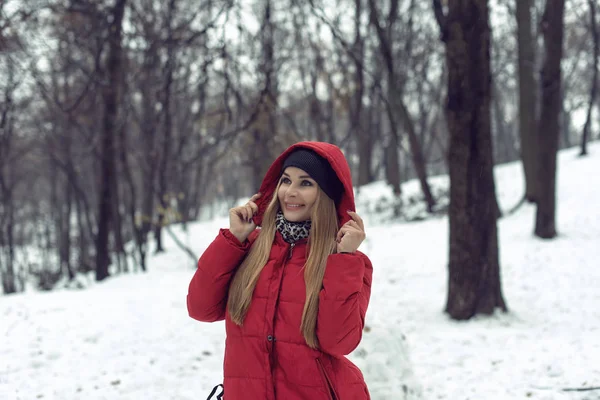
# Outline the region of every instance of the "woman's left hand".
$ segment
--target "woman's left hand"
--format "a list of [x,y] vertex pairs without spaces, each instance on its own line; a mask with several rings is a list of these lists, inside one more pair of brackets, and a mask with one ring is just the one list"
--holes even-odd
[[352,220],[344,224],[339,231],[336,237],[337,245],[337,252],[339,253],[343,252],[354,253],[358,248],[365,238],[366,236],[364,229],[364,223],[360,216],[354,212],[348,210],[348,214],[351,216]]

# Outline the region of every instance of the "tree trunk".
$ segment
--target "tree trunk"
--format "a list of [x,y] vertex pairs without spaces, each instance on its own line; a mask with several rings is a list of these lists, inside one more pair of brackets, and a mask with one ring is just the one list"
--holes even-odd
[[[119,159],[125,179],[125,183],[129,193],[128,210],[135,242],[139,257],[139,263],[142,271],[146,272],[146,259],[147,237],[147,232],[145,229],[146,222],[143,214],[141,220],[138,219],[137,212],[137,194],[133,176],[131,170],[127,157],[127,148],[126,131],[122,129],[119,134],[119,139],[120,143],[119,150]],[[153,197],[153,193],[150,193],[147,197]]]
[[[84,215],[88,210],[82,205],[83,201],[80,202],[76,196],[75,203],[77,224],[78,230],[77,228],[78,251],[79,252],[78,267],[75,271],[83,272],[87,272],[92,270],[92,263],[89,256],[89,250],[88,241],[86,238],[86,231],[84,221]],[[92,237],[89,241],[93,241]]]
[[370,132],[362,132],[358,133],[358,154],[359,158],[358,175],[358,179],[357,186],[365,185],[374,181],[374,178],[371,164],[373,159],[373,148],[374,142],[372,133]]
[[401,209],[402,205],[401,200],[402,191],[401,187],[400,166],[400,162],[398,152],[398,138],[394,127],[391,130],[389,142],[385,148],[385,164],[386,180],[392,187],[394,198],[394,216],[399,217],[401,213]]
[[[117,261],[117,268],[119,273],[128,272],[128,268],[125,247],[125,243],[123,235],[123,224],[120,209],[121,199],[121,195],[119,192],[119,183],[116,177],[119,174],[117,165],[114,166],[115,174],[115,179],[111,179],[113,185],[112,190],[113,200],[112,205],[113,209],[112,214],[112,223],[115,249],[115,254]],[[123,128],[120,129],[122,132]]]
[[118,114],[119,90],[118,84],[122,60],[122,46],[121,42],[123,17],[126,0],[116,0],[112,17],[112,23],[109,29],[109,51],[106,71],[109,84],[103,89],[104,107],[104,112],[102,136],[101,167],[98,231],[96,242],[96,280],[101,281],[109,276],[110,257],[108,244],[112,213],[112,179],[116,179],[115,174],[115,138]]
[[13,240],[14,218],[15,199],[14,194],[14,181],[13,183],[14,170],[8,162],[10,158],[11,152],[14,123],[15,118],[11,115],[15,112],[15,104],[13,101],[13,91],[15,87],[15,67],[13,62],[8,58],[6,79],[8,84],[4,85],[5,92],[2,94],[4,98],[0,105],[3,107],[0,110],[0,271],[2,279],[2,286],[5,294],[15,293],[17,291],[16,284],[14,266],[14,247]]
[[165,82],[163,94],[163,103],[165,120],[161,159],[158,175],[158,201],[161,207],[159,214],[159,219],[154,231],[156,246],[155,252],[159,253],[164,251],[162,241],[162,229],[166,224],[166,218],[169,207],[168,183],[167,178],[169,167],[169,159],[171,156],[172,128],[173,130],[171,99],[175,68],[175,49],[175,39],[173,33],[173,21],[176,5],[176,0],[170,0],[168,8],[167,23],[168,38],[167,43],[167,59],[165,67]]
[[496,159],[496,164],[510,162],[519,159],[519,152],[516,146],[518,139],[514,134],[513,124],[504,122],[507,120],[503,105],[507,103],[504,98],[501,90],[498,86],[496,81],[493,81],[492,86],[492,113],[496,128],[494,145],[497,146],[496,153],[499,159]]
[[448,80],[446,113],[450,135],[449,150],[450,194],[449,217],[449,281],[446,311],[453,319],[468,319],[479,313],[490,314],[497,308],[507,310],[501,288],[497,230],[497,210],[494,181],[490,107],[491,95],[489,9],[487,0],[449,0],[448,5],[448,15],[443,15],[439,1],[433,0],[436,14],[446,46],[446,61],[448,69]]
[[590,11],[590,27],[593,40],[593,47],[594,45],[592,66],[593,70],[590,94],[590,99],[585,123],[582,134],[580,156],[584,156],[588,154],[587,148],[587,144],[590,134],[592,110],[594,105],[597,94],[598,74],[598,60],[600,56],[600,40],[596,20],[596,0],[588,0],[588,3]]
[[12,199],[8,204],[8,223],[6,227],[7,249],[7,267],[5,276],[6,280],[4,288],[4,293],[15,293],[17,290],[16,284],[15,263],[14,229],[15,225],[14,213],[15,209]]
[[148,235],[152,230],[155,219],[155,212],[154,207],[157,190],[156,185],[156,179],[159,162],[159,150],[157,147],[157,131],[156,127],[160,125],[160,116],[164,110],[158,113],[155,111],[156,95],[156,80],[155,76],[159,68],[158,41],[151,42],[144,54],[142,70],[143,78],[140,90],[142,97],[142,118],[140,123],[142,138],[142,146],[145,156],[141,159],[142,169],[142,182],[141,201],[142,205],[141,226],[143,233],[145,242]]
[[533,0],[516,0],[517,33],[518,37],[518,67],[519,89],[519,126],[521,155],[525,181],[525,196],[527,201],[536,202],[536,187],[537,143],[537,136],[538,132],[536,127],[537,93],[538,88],[535,78],[535,44],[532,29],[532,15],[531,11]]
[[547,0],[545,12],[541,22],[544,40],[545,57],[541,75],[542,81],[542,106],[540,119],[538,139],[539,157],[537,168],[537,174],[539,186],[535,230],[535,235],[541,238],[552,238],[556,236],[555,216],[556,208],[556,177],[557,155],[560,131],[559,117],[562,107],[561,87],[562,83],[561,70],[561,62],[563,50],[563,33],[564,25],[563,21],[565,0]]
[[71,220],[73,197],[73,189],[71,184],[65,179],[65,185],[66,203],[64,212],[61,216],[62,224],[61,234],[60,247],[60,254],[62,273],[66,273],[70,281],[76,277],[71,264]]
[[260,33],[261,69],[264,81],[259,106],[258,116],[249,134],[249,144],[250,154],[248,158],[251,168],[252,175],[251,180],[252,190],[258,190],[271,162],[273,153],[278,154],[273,147],[273,142],[272,138],[277,137],[279,131],[277,121],[278,94],[279,94],[276,60],[275,37],[275,23],[273,19],[273,8],[271,0],[267,0],[264,4]]
[[[1,225],[0,224],[0,261],[3,261],[0,266],[0,270],[2,274],[2,285],[4,294],[9,294],[14,293],[17,291],[14,267],[14,205],[12,193],[8,191],[5,187],[0,187],[2,192],[0,197],[2,201],[5,223]],[[5,251],[4,256],[1,253]]]
[[351,133],[355,139],[358,146],[358,175],[357,186],[362,186],[372,182],[373,178],[371,167],[372,161],[373,140],[372,135],[363,128],[363,119],[364,71],[364,38],[361,32],[362,18],[363,14],[362,7],[362,0],[354,0],[354,32],[353,55],[352,60],[354,68],[353,81],[354,91],[351,95],[351,101],[348,113]]
[[[559,115],[559,132],[563,134],[559,136],[558,149],[564,149],[572,147],[571,138],[571,114],[566,110],[565,105],[564,98],[565,94],[565,90],[561,85],[561,93],[560,97],[561,107],[562,110]],[[562,83],[562,77],[561,80]],[[540,140],[540,138],[537,139]]]

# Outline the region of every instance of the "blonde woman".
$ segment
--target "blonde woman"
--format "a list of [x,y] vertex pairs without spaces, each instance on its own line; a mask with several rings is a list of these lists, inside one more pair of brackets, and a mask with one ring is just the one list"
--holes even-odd
[[191,281],[187,298],[189,316],[200,321],[211,322],[225,319],[226,333],[223,385],[225,400],[369,400],[370,396],[361,371],[345,357],[355,349],[360,342],[371,291],[372,265],[367,256],[357,250],[365,236],[363,221],[354,211],[355,207],[350,168],[339,147],[323,142],[300,142],[285,150],[270,167],[257,194],[245,205],[230,210],[230,229],[222,229],[200,258],[197,271]]

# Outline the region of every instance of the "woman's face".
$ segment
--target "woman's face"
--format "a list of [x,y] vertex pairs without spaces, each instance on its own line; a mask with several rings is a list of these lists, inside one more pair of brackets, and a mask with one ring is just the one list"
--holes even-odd
[[318,194],[318,184],[304,171],[296,167],[287,167],[280,178],[281,182],[277,194],[280,207],[283,212],[285,218],[289,221],[297,222],[309,220],[311,217],[312,208],[316,201]]

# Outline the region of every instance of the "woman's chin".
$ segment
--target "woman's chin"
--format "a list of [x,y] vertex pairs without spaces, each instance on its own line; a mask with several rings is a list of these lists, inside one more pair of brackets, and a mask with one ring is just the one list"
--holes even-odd
[[294,212],[286,211],[284,209],[284,215],[285,219],[291,222],[298,222],[305,221],[311,218],[308,217],[310,216],[305,215],[305,213]]

